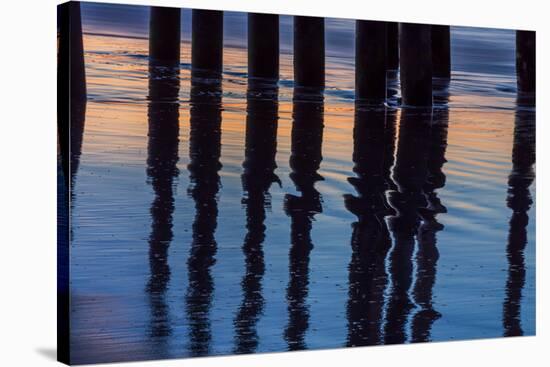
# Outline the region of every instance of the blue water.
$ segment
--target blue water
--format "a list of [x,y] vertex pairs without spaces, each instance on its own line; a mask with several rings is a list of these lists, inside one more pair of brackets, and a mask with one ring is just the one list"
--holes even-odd
[[[514,31],[452,26],[452,78],[447,92],[438,92],[438,104],[432,113],[411,113],[396,107],[395,99],[383,111],[354,109],[354,20],[326,20],[327,86],[323,102],[294,99],[292,76],[292,16],[281,16],[281,81],[275,99],[269,89],[247,94],[246,65],[246,14],[224,13],[224,70],[222,88],[190,86],[190,10],[182,10],[182,58],[179,73],[162,70],[149,75],[147,52],[148,7],[82,3],[88,96],[81,143],[72,144],[78,166],[73,173],[71,268],[71,341],[73,362],[82,363],[197,356],[496,337],[535,334],[535,250],[534,109],[515,106]],[[163,101],[147,98],[155,89],[174,91]]]

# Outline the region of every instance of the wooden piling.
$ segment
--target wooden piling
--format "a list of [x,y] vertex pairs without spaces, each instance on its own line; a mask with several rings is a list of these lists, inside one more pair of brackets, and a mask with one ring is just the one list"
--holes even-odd
[[299,87],[314,88],[324,88],[325,84],[325,48],[324,25],[324,18],[317,17],[295,16],[294,19],[294,75],[295,85]]
[[400,71],[401,82],[402,104],[410,106],[432,106],[432,63],[431,40],[431,25],[404,23],[399,23],[399,30]]
[[397,70],[399,67],[399,52],[398,29],[398,22],[386,22],[387,32],[387,70]]
[[432,25],[432,31],[431,35],[432,39],[432,52],[433,72],[433,76],[443,78],[450,78],[451,74],[451,65],[450,42],[450,26],[436,25]]
[[204,73],[211,74],[218,78],[221,74],[223,65],[223,12],[211,10],[192,10],[192,75],[199,76]]
[[274,80],[278,80],[279,76],[279,15],[267,14],[250,13],[248,16],[248,74],[249,78],[265,78]]
[[69,97],[71,102],[86,100],[86,90],[85,69],[80,4],[80,2],[70,2],[59,6],[59,38],[58,61],[58,83],[61,88],[59,96],[64,98],[59,102],[67,103]]
[[72,159],[75,148],[73,139],[81,139],[84,123],[84,116],[86,105],[86,86],[85,69],[80,2],[69,2],[58,6],[59,18],[58,32],[59,30],[57,78],[58,90],[57,106],[59,142],[62,167],[68,194],[72,191],[72,178],[76,168]]
[[536,45],[536,35],[534,31],[524,31],[518,30],[516,33],[516,62],[517,84],[518,92],[523,94],[528,93],[535,93],[536,89],[536,53],[535,49]]
[[181,29],[181,10],[178,8],[162,7],[152,6],[150,10],[149,48],[149,52],[150,64],[163,65],[179,65],[180,61]]
[[355,55],[356,59],[355,82],[356,100],[361,101],[366,101],[373,104],[384,103],[386,98],[386,22],[358,20],[356,22],[356,48]]

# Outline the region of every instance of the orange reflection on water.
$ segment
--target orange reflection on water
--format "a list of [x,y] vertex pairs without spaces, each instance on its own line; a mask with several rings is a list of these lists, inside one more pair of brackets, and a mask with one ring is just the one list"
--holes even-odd
[[[143,157],[147,142],[147,93],[148,71],[147,57],[148,41],[144,39],[127,39],[107,36],[85,35],[84,39],[86,54],[87,80],[90,97],[87,110],[85,135],[83,151],[87,154],[99,154],[106,162],[136,162]],[[503,180],[510,165],[513,124],[513,114],[508,110],[468,108],[450,109],[447,160],[453,162],[445,167],[448,175],[471,179],[477,175]],[[222,140],[223,160],[239,166],[244,156],[244,143],[246,112],[246,49],[225,47],[224,52],[224,65],[232,71],[224,75],[223,87]],[[344,180],[346,176],[338,166],[351,167],[354,105],[352,99],[348,102],[332,97],[329,92],[325,97],[324,108],[324,123],[322,151],[324,160],[320,169],[340,180]],[[278,161],[288,161],[292,123],[292,89],[282,85],[279,89],[278,151]],[[185,147],[188,138],[190,73],[190,43],[182,42],[182,58],[180,100],[180,145]],[[353,69],[328,65],[331,81],[341,78],[346,86],[353,73]],[[281,57],[281,79],[292,79],[292,56],[284,53]],[[479,96],[451,96],[452,103],[477,105]],[[486,96],[485,101],[493,99],[495,104],[501,103],[498,97]],[[338,85],[330,85],[331,89],[338,89]],[[395,121],[399,122],[399,112]]]

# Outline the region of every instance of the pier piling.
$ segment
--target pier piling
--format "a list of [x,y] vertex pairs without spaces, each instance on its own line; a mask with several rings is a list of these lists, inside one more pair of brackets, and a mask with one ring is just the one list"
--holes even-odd
[[216,78],[221,75],[223,63],[223,12],[211,10],[192,10],[192,74],[197,77],[204,73],[213,74]]
[[432,39],[432,52],[433,72],[433,76],[443,78],[450,78],[451,74],[451,65],[450,42],[450,26],[438,25],[432,25],[432,31],[431,35]]
[[86,88],[85,68],[83,42],[80,3],[72,1],[58,6],[59,18],[59,36],[57,75],[58,92],[57,105],[59,142],[62,168],[68,193],[72,191],[72,178],[77,166],[73,160],[74,152],[79,149],[79,144],[74,145],[72,140],[78,139],[83,131],[87,95]]
[[325,84],[325,47],[324,24],[324,18],[303,16],[294,16],[294,75],[295,85],[299,87],[314,88],[324,88]]
[[274,80],[278,80],[279,76],[279,16],[272,14],[264,14],[250,13],[248,16],[248,76],[254,78],[265,78]]
[[150,64],[157,65],[179,65],[180,59],[181,31],[181,10],[178,8],[162,7],[152,6],[150,10],[149,48]]
[[355,80],[356,100],[369,102],[367,103],[372,104],[384,103],[386,96],[386,22],[358,20],[356,22],[356,61]]
[[431,25],[404,23],[399,23],[399,30],[400,71],[401,82],[402,104],[410,106],[432,106],[432,66]]
[[[64,93],[69,97],[71,102],[82,102],[86,100],[86,85],[84,55],[82,29],[80,3],[72,1],[59,6],[59,41],[58,64],[58,80],[61,88],[60,93]],[[61,98],[61,102],[65,103],[69,100]]]
[[394,22],[386,22],[387,34],[387,70],[397,70],[399,67],[399,52],[398,29],[398,23]]
[[536,54],[535,50],[536,38],[534,31],[524,31],[518,30],[516,33],[516,62],[517,84],[518,92],[523,94],[528,93],[535,93],[536,75]]

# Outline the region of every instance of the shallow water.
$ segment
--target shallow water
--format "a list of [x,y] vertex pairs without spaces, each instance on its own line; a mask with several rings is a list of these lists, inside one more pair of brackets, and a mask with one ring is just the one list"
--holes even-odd
[[247,86],[244,14],[231,13],[226,16],[223,83],[204,84],[190,78],[189,11],[183,13],[182,63],[179,70],[148,69],[147,48],[147,13],[140,7],[123,28],[100,11],[114,6],[83,4],[88,101],[81,121],[82,134],[73,141],[71,280],[71,339],[73,363],[148,359],[495,337],[535,334],[535,248],[534,109],[515,107],[514,35],[512,31],[452,27],[452,79],[448,88],[438,80],[437,104],[432,112],[397,109],[398,92],[383,110],[356,109],[353,100],[353,20],[327,20],[327,88],[323,98],[294,94],[292,77],[291,32],[291,17],[281,18],[281,80],[277,89]]

